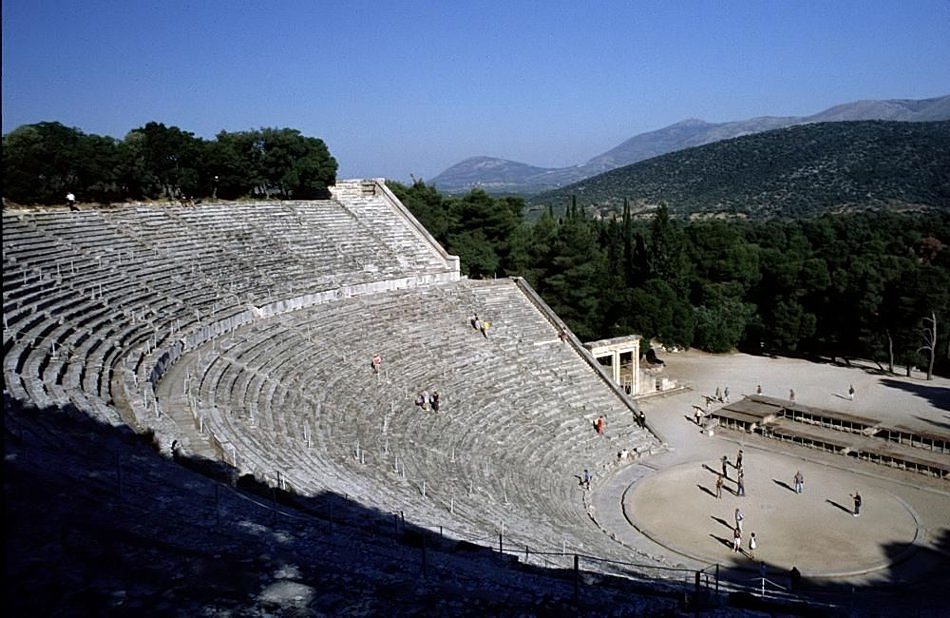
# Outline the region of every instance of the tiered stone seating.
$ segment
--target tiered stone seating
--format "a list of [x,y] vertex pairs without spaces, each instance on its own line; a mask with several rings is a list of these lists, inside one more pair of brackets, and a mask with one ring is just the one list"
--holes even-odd
[[[514,281],[458,282],[458,260],[444,252],[380,183],[372,182],[339,185],[332,200],[309,202],[128,206],[71,212],[61,209],[4,211],[4,374],[6,387],[14,397],[42,405],[68,402],[112,422],[128,422],[205,447],[244,472],[311,495],[329,489],[381,510],[410,511],[414,521],[449,528],[492,543],[497,532],[537,550],[570,548],[622,559],[624,552],[588,520],[578,479],[586,467],[599,475],[614,464],[619,449],[650,451],[658,441],[635,423],[629,404],[580,351],[575,341],[561,342],[557,326]],[[423,412],[412,403],[420,389],[442,393],[442,413]],[[486,339],[468,323],[474,310],[492,324]],[[375,352],[385,358],[381,375],[373,375],[368,362]],[[592,423],[600,414],[607,418],[606,437],[595,434]]]
[[[458,277],[457,264],[431,243],[419,242],[409,248],[397,222],[405,218],[397,207],[378,197],[376,205],[379,216],[389,207],[388,223],[377,229],[357,218],[338,200],[283,203],[208,204],[193,208],[174,205],[135,205],[77,211],[61,209],[3,211],[3,257],[4,375],[8,390],[16,397],[42,405],[72,402],[105,410],[112,401],[116,370],[126,368],[146,383],[154,371],[145,359],[172,341],[247,310],[298,299],[296,307],[315,301],[308,296],[365,285],[361,292]],[[341,182],[341,199],[346,199],[346,184]],[[119,421],[113,410],[110,421]],[[282,305],[269,311],[286,310]]]
[[[341,300],[236,329],[227,339],[227,350],[203,367],[195,366],[203,375],[194,397],[216,412],[210,423],[243,453],[245,470],[276,480],[277,473],[294,487],[311,491],[330,489],[390,511],[412,508],[414,519],[484,531],[505,529],[506,537],[534,546],[608,549],[607,538],[587,521],[577,477],[587,468],[597,471],[610,466],[621,448],[646,450],[656,445],[656,439],[636,425],[629,406],[603,384],[601,375],[570,344],[560,341],[557,330],[509,279],[495,282],[463,282]],[[439,391],[443,398],[441,413],[424,412],[412,403],[420,390]],[[468,323],[473,309],[492,324],[486,339]],[[593,422],[599,414],[609,419],[606,438],[595,434]],[[381,375],[375,377],[368,362],[375,352],[384,357]]]

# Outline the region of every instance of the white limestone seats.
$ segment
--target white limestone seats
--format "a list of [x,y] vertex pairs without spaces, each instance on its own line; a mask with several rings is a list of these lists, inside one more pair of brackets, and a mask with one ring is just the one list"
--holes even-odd
[[188,208],[176,205],[128,205],[75,212],[61,209],[3,211],[3,253],[4,375],[20,396],[25,386],[44,403],[58,400],[78,388],[93,396],[110,400],[114,370],[128,357],[132,371],[141,369],[144,358],[161,343],[248,306],[274,305],[273,312],[304,306],[312,296],[360,285],[397,287],[425,281],[458,278],[457,262],[444,258],[440,248],[421,242],[409,247],[398,231],[399,214],[391,208],[390,224],[378,228],[355,216],[336,199],[311,202],[210,204]]
[[[171,422],[155,403],[149,383],[173,366],[192,376],[179,384],[205,432],[226,457],[244,470],[307,492],[330,489],[385,510],[411,510],[418,520],[490,537],[499,532],[536,550],[570,548],[619,557],[623,552],[587,520],[576,477],[587,467],[600,474],[622,448],[652,449],[658,442],[634,423],[630,410],[552,325],[511,281],[445,283],[458,280],[457,259],[447,255],[382,186],[344,185],[334,200],[316,202],[215,204],[194,207],[139,205],[70,213],[64,210],[4,212],[4,376],[11,394],[41,404],[70,400],[83,409],[104,413],[110,400],[135,411],[137,421],[159,429]],[[422,414],[411,401],[422,388],[442,392],[444,411],[439,416]],[[467,323],[472,310],[492,323],[487,340]],[[378,382],[367,364],[376,351],[384,356],[383,370]],[[608,417],[607,437],[596,436],[591,423],[599,414]]]
[[[599,472],[614,461],[620,448],[649,449],[658,442],[636,424],[630,410],[570,345],[557,339],[558,332],[509,279],[495,282],[470,281],[340,300],[237,329],[228,338],[228,348],[198,370],[205,375],[193,397],[204,405],[218,435],[224,435],[246,454],[247,471],[282,478],[299,489],[332,489],[389,510],[413,509],[413,516],[481,531],[505,528],[506,535],[535,547],[560,548],[562,544],[615,551],[588,522],[579,498],[577,477],[586,467]],[[444,398],[441,414],[424,413],[412,404],[417,391],[438,390]],[[492,323],[487,340],[468,323],[473,310]],[[592,425],[598,414],[608,418],[607,437],[597,436]],[[382,354],[383,366],[378,380],[368,364],[374,352]],[[191,354],[208,356],[204,349]]]

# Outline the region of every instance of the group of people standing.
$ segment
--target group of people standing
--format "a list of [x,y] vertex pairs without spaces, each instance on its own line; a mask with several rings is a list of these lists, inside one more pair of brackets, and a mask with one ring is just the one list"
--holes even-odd
[[488,337],[487,332],[490,327],[490,323],[479,318],[478,313],[474,313],[470,319],[470,324],[475,330],[480,331],[482,335],[486,338]]
[[702,395],[705,401],[703,406],[694,406],[694,420],[697,425],[702,426],[704,417],[711,413],[711,404],[715,402],[721,404],[729,403],[730,399],[730,388],[727,386],[723,388],[717,387],[714,396]]
[[[735,526],[733,530],[733,551],[737,553],[741,552],[742,538],[742,528],[744,516],[741,510],[737,507],[734,513]],[[753,560],[755,557],[755,553],[758,543],[755,532],[751,532],[748,545],[749,551],[749,555]]]
[[431,408],[433,412],[439,413],[441,403],[439,392],[433,392],[431,395],[427,390],[423,390],[418,395],[415,402],[417,406],[421,407],[423,411],[427,411]]
[[[724,480],[729,479],[728,469],[730,465],[736,469],[736,485],[735,496],[740,497],[745,497],[745,490],[743,460],[743,450],[739,448],[733,465],[729,461],[728,456],[724,455],[721,459],[722,473],[717,475],[716,486],[716,498],[721,499]],[[733,530],[733,552],[741,552],[744,515],[739,507],[735,508],[734,514],[735,526]],[[749,538],[748,549],[750,557],[754,559],[758,541],[753,531]]]
[[[743,451],[739,448],[736,459],[736,463],[732,466],[737,470],[735,496],[746,496],[745,487],[743,463]],[[725,480],[729,480],[728,468],[730,464],[726,455],[721,458],[722,474],[717,476],[716,485],[716,498],[721,500],[722,494],[722,490]]]
[[717,402],[722,403],[729,403],[730,390],[728,386],[723,389],[717,386],[715,393],[714,398]]
[[[738,449],[734,464],[730,464],[728,456],[724,455],[720,460],[722,473],[717,475],[715,487],[717,500],[721,498],[724,481],[729,479],[729,465],[737,470],[736,482],[738,486],[734,494],[738,497],[745,496],[743,460],[743,449]],[[732,547],[734,552],[742,552],[742,532],[744,515],[738,506],[734,512],[735,527],[733,529],[733,542]],[[801,470],[797,470],[793,478],[794,488],[795,493],[802,494],[804,490],[804,477]],[[858,518],[863,500],[858,490],[849,496],[853,499],[853,508],[852,515]],[[751,532],[748,543],[748,555],[755,560],[755,551],[758,545],[758,541],[755,532]]]

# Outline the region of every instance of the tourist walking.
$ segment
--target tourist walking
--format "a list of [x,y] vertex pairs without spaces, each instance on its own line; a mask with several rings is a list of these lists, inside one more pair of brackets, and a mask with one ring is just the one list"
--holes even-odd
[[726,386],[723,392],[725,404],[729,402],[730,391],[728,386]]
[[736,508],[734,514],[736,524],[736,528],[741,534],[742,528],[742,523],[744,519],[744,516],[739,508]]
[[737,528],[735,528],[733,536],[733,552],[741,552],[741,531]]
[[595,429],[598,434],[603,436],[605,425],[605,420],[603,416],[598,416],[594,424]]
[[862,505],[862,499],[857,489],[854,494],[851,495],[853,502],[854,507],[853,512],[853,517],[858,517],[860,514],[860,509]]
[[799,494],[803,493],[804,479],[802,474],[799,469],[794,476],[794,484],[795,492]]
[[755,532],[752,532],[750,536],[749,543],[749,547],[750,557],[755,560],[755,553],[757,546],[757,540]]
[[789,400],[792,402],[796,401],[795,400],[795,393],[794,389],[790,389],[789,392]]
[[724,455],[721,460],[722,474],[724,477],[728,478],[728,457]]
[[722,496],[723,478],[722,476],[718,476],[715,484],[716,492],[716,498],[720,500]]
[[737,485],[737,495],[743,497],[745,496],[744,473],[742,469],[738,470]]
[[431,402],[432,410],[436,413],[438,413],[440,408],[440,396],[438,392],[434,392],[431,398]]
[[739,449],[737,454],[736,463],[736,468],[741,471],[742,470],[743,458],[743,450]]
[[849,396],[849,400],[853,401],[854,399],[855,390],[853,384],[852,384],[850,385],[849,386],[848,394]]
[[757,384],[756,393],[757,395],[761,395],[762,393],[762,387],[760,383],[758,386]]
[[589,491],[591,485],[592,475],[587,468],[584,472],[583,482],[586,490]]
[[375,374],[378,374],[382,361],[381,355],[377,353],[372,356],[371,362],[371,366]]

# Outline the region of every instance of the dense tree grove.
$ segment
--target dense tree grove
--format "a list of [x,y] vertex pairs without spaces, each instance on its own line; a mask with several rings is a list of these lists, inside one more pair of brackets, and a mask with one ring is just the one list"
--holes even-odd
[[215,197],[229,199],[252,196],[306,199],[321,196],[335,183],[337,164],[322,140],[302,135],[298,130],[269,128],[234,133],[222,131],[212,140],[204,140],[178,128],[154,122],[132,130],[122,140],[84,133],[54,121],[22,126],[3,136],[3,156],[4,198],[18,203],[63,204],[67,193],[73,193],[78,200],[105,203],[129,199],[190,198]]
[[914,365],[926,369],[929,364],[928,338],[932,335],[931,319],[937,322],[937,340],[933,346],[938,372],[950,374],[950,214],[902,214],[870,212],[792,220],[679,220],[662,207],[650,219],[635,219],[626,206],[622,217],[608,220],[586,219],[575,204],[561,218],[548,211],[530,226],[522,220],[520,198],[493,198],[478,189],[463,197],[442,196],[431,186],[418,182],[409,187],[391,182],[392,189],[448,250],[460,256],[465,274],[474,277],[523,275],[584,340],[636,333],[673,345],[720,352],[738,348],[751,352],[817,355],[841,358],[870,358],[892,371]]

